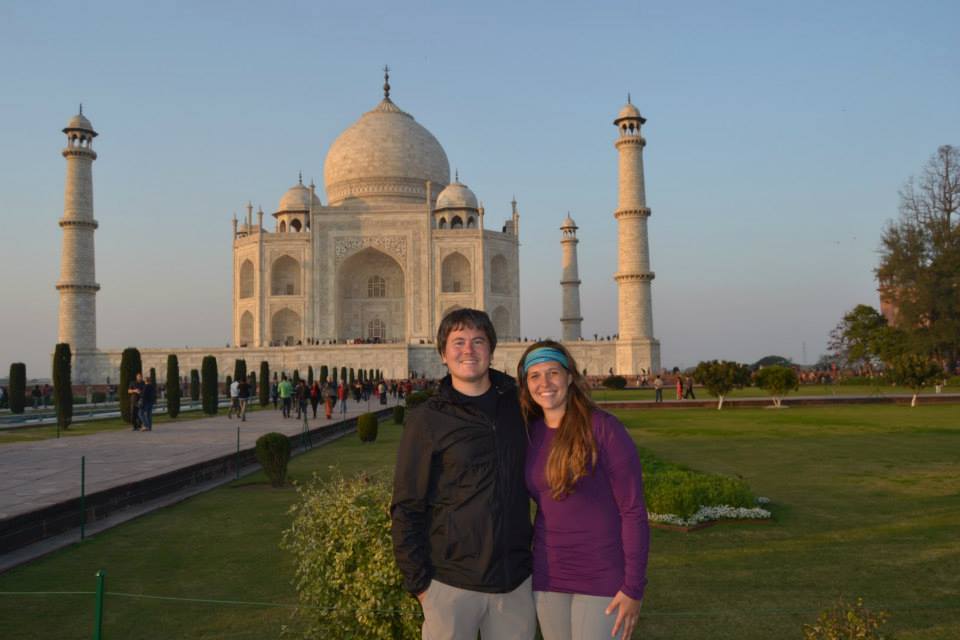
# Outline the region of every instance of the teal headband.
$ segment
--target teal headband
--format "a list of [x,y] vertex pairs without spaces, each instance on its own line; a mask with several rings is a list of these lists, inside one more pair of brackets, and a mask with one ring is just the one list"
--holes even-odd
[[540,347],[528,353],[523,363],[523,374],[525,375],[531,366],[545,362],[555,361],[561,364],[565,369],[569,370],[569,363],[567,358],[564,353],[557,349],[549,347]]

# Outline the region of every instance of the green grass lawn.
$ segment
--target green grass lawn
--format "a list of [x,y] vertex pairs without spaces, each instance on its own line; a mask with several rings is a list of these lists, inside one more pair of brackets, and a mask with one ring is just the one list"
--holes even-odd
[[[690,534],[653,530],[648,593],[636,639],[776,639],[801,637],[801,626],[839,594],[864,597],[868,606],[887,609],[893,614],[888,628],[900,640],[960,638],[960,546],[956,542],[960,521],[960,411],[955,404],[928,407],[854,406],[722,411],[694,409],[665,412],[633,411],[622,414],[637,442],[667,460],[702,470],[743,476],[756,493],[773,499],[774,524],[723,525]],[[150,515],[0,576],[0,592],[91,591],[97,569],[106,569],[108,591],[155,596],[294,604],[291,560],[278,550],[279,533],[288,525],[287,508],[296,497],[292,489],[272,489],[255,476]],[[105,638],[273,638],[289,619],[290,609],[110,596],[105,607]],[[89,638],[92,630],[92,595],[0,595],[0,638]],[[383,422],[378,443],[364,446],[352,436],[291,461],[291,477],[301,481],[336,464],[347,473],[391,469],[399,428]]]
[[[786,398],[800,396],[864,396],[869,397],[910,396],[912,392],[908,389],[893,386],[887,383],[879,383],[875,385],[823,385],[817,384],[801,385],[798,391],[791,391]],[[653,388],[614,390],[600,388],[592,391],[592,395],[597,401],[654,400]],[[735,389],[726,398],[768,398],[769,394],[765,390],[755,387],[748,387],[741,389]],[[697,399],[710,399],[714,397],[705,389],[696,385],[695,392]],[[676,400],[675,389],[671,386],[665,386],[663,390],[664,400]],[[943,389],[943,393],[960,393],[960,387],[948,386]],[[936,391],[931,387],[922,390],[921,395],[933,395]]]

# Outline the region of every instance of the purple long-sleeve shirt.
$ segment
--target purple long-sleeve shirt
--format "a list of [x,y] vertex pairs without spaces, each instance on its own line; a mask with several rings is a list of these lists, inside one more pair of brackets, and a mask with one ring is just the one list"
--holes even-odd
[[644,497],[641,466],[635,445],[621,422],[606,412],[595,410],[592,415],[592,429],[597,446],[598,460],[595,472],[582,479],[575,485],[573,493],[561,500],[553,500],[545,474],[546,462],[557,430],[548,428],[542,419],[529,424],[531,441],[527,452],[525,476],[528,490],[538,506],[534,527],[533,556],[533,590],[613,597],[619,591],[634,599],[642,599],[646,583],[646,571],[649,542],[649,528]]

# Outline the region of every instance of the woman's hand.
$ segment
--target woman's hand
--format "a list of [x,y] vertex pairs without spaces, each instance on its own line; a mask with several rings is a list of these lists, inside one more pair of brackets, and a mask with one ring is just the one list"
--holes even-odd
[[626,595],[622,591],[618,591],[604,612],[609,615],[615,610],[619,609],[617,615],[617,619],[612,631],[611,637],[616,637],[619,630],[623,631],[622,639],[626,640],[630,638],[639,617],[639,613],[642,605],[642,600],[636,600]]

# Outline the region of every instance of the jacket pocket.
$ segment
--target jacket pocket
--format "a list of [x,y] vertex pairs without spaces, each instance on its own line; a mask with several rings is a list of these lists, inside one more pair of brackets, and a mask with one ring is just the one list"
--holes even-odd
[[444,551],[444,559],[453,562],[457,562],[469,559],[473,559],[479,556],[479,540],[473,527],[457,523],[453,515],[449,515],[446,520],[446,543]]

